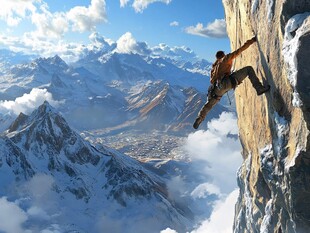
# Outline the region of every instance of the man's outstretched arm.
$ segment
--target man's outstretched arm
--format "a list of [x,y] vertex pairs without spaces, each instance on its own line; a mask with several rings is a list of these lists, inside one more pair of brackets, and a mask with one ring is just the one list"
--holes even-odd
[[237,57],[238,56],[251,45],[255,42],[257,41],[256,36],[254,36],[254,37],[246,41],[240,48],[229,54],[227,54],[227,56],[229,59],[233,59]]

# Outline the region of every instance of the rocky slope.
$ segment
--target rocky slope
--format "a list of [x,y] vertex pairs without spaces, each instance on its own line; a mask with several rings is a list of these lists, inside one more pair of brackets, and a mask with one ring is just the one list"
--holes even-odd
[[239,122],[240,136],[243,147],[244,162],[238,173],[238,181],[240,189],[240,195],[236,208],[234,228],[234,232],[277,232],[300,233],[309,232],[310,228],[310,163],[310,133],[310,83],[309,78],[310,70],[309,66],[310,46],[310,0],[293,1],[254,0],[237,0],[233,1],[223,0],[226,15],[227,29],[231,42],[232,51],[256,34],[258,42],[245,51],[236,61],[236,69],[249,65],[253,67],[261,80],[270,84],[271,88],[270,92],[264,96],[258,97],[248,80],[237,88],[235,95]]

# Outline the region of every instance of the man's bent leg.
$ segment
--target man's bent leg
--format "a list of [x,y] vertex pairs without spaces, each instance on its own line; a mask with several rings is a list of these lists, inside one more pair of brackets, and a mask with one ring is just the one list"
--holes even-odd
[[270,89],[270,87],[269,85],[265,86],[262,85],[255,73],[254,69],[250,66],[247,66],[235,72],[231,75],[234,79],[235,78],[239,85],[248,75],[252,85],[257,92],[258,95],[262,94]]
[[219,102],[219,99],[214,98],[210,98],[200,111],[198,116],[202,118],[204,120],[209,111]]
[[257,86],[262,86],[262,85],[259,80],[255,73],[254,69],[250,66],[247,66],[233,73],[232,74],[231,76],[236,79],[237,82],[240,83],[248,76],[254,88]]
[[197,118],[196,118],[195,122],[193,126],[196,130],[197,129],[201,123],[205,118],[208,113],[219,101],[219,99],[213,98],[209,98],[207,102],[202,108],[199,113]]

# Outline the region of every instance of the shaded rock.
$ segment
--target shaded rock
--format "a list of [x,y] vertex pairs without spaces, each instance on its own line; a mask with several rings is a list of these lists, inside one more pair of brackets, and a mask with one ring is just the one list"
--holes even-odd
[[244,42],[255,34],[259,40],[236,59],[236,70],[251,64],[262,82],[268,82],[271,86],[270,92],[260,98],[256,95],[248,80],[238,87],[235,94],[239,128],[243,151],[244,162],[238,173],[238,181],[240,189],[240,196],[236,208],[234,232],[275,232],[300,233],[309,232],[310,226],[309,206],[310,200],[310,188],[309,184],[310,174],[309,166],[310,158],[309,134],[310,124],[309,113],[310,83],[309,78],[310,24],[310,4],[309,0],[293,1],[281,1],[259,0],[248,1],[244,0],[232,1],[223,0],[226,14],[227,28],[233,50],[241,46]]

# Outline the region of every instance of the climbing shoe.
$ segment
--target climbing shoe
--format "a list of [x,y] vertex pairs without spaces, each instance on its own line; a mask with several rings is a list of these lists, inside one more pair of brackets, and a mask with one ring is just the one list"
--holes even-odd
[[258,96],[261,95],[266,92],[270,90],[270,85],[268,85],[264,86],[258,87],[256,91],[257,91],[257,94]]
[[197,117],[193,125],[194,130],[195,129],[198,129],[199,126],[203,120],[202,118],[198,117]]

